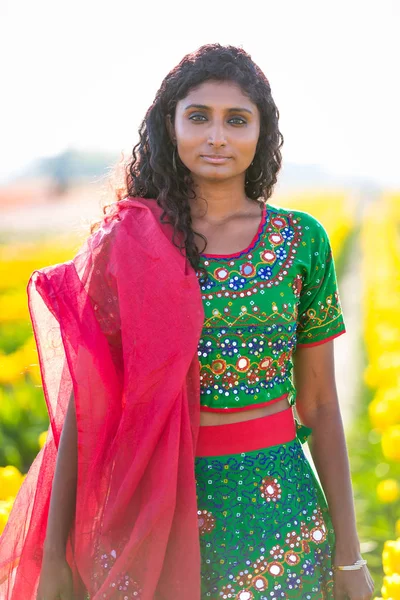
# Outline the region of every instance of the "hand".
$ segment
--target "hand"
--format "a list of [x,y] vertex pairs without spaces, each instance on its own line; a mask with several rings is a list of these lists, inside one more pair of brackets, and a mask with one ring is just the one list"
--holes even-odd
[[72,572],[65,558],[59,558],[45,557],[43,561],[37,593],[36,600],[73,600],[73,581]]
[[[361,569],[348,571],[338,570],[334,570],[334,600],[372,600],[374,593],[374,582],[366,565],[363,565]],[[335,561],[336,564],[351,564],[349,563],[342,563]]]

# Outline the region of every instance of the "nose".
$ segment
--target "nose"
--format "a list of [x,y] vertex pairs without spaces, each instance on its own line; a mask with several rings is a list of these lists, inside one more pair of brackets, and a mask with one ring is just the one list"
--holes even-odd
[[215,123],[209,133],[208,144],[214,147],[226,146],[226,141],[224,128],[223,124]]

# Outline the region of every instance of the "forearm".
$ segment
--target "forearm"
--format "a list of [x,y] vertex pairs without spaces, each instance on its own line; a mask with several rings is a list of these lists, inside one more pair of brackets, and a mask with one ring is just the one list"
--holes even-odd
[[52,488],[49,514],[44,547],[45,556],[51,556],[64,557],[69,533],[75,513],[77,476],[77,435],[75,405],[74,399],[72,394],[62,430],[55,473]]
[[345,564],[350,564],[360,557],[360,545],[356,528],[355,513],[349,463],[346,443],[340,411],[336,404],[331,405],[323,405],[317,409],[312,427],[313,431],[309,439],[310,451],[323,489],[328,503],[336,540],[335,549],[335,556],[340,555],[341,561],[349,561]]

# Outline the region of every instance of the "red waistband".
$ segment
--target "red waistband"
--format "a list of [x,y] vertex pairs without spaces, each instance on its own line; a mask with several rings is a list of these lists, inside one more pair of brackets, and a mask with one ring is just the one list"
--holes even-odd
[[196,452],[196,456],[217,456],[227,454],[232,454],[255,450],[292,441],[296,436],[296,427],[292,407],[289,407],[280,412],[262,417],[244,421],[212,426],[200,426]]

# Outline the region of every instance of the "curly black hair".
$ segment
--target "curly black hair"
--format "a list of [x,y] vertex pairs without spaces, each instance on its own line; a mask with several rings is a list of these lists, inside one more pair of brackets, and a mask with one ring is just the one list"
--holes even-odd
[[[168,74],[163,81],[139,128],[140,141],[133,148],[131,159],[123,164],[123,176],[121,184],[114,185],[114,193],[118,201],[130,196],[155,199],[162,210],[161,221],[171,223],[174,229],[173,242],[180,251],[185,247],[186,256],[195,270],[199,270],[200,257],[194,236],[199,235],[207,242],[205,236],[193,230],[189,200],[196,197],[190,172],[177,155],[175,172],[172,161],[174,146],[167,129],[166,120],[168,113],[173,123],[177,102],[186,97],[189,91],[207,80],[234,81],[259,109],[260,117],[260,133],[253,162],[246,172],[245,191],[247,197],[257,202],[260,197],[265,203],[272,194],[282,159],[280,149],[283,144],[283,137],[278,128],[279,112],[272,97],[269,82],[262,71],[242,48],[214,43],[204,45],[195,51],[186,55]],[[182,234],[180,245],[174,241],[178,231]],[[92,233],[101,223],[91,224]],[[114,180],[118,179],[117,173],[121,163],[114,173]],[[256,182],[250,180],[255,180],[262,170],[262,177]],[[102,208],[105,214],[109,204]]]

